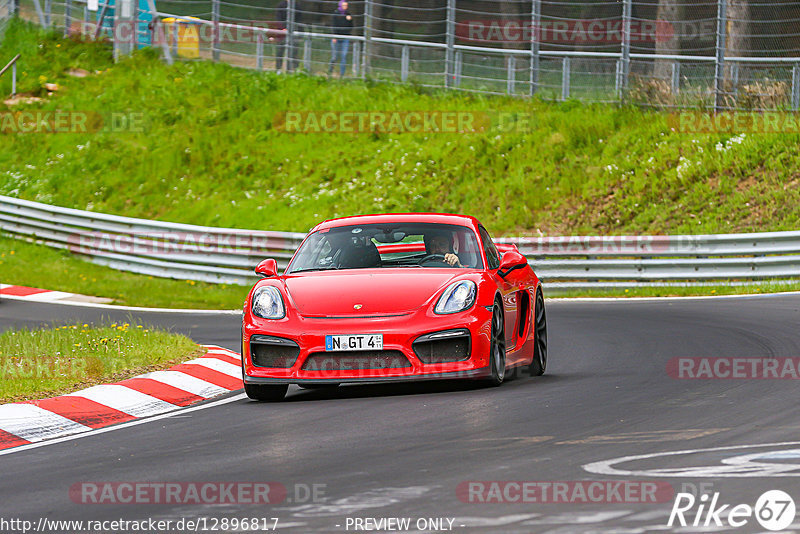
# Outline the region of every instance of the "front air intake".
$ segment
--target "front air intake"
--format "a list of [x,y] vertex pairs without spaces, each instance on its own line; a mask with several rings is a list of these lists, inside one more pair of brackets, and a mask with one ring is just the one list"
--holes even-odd
[[250,339],[250,353],[252,364],[257,367],[276,368],[291,368],[298,359],[300,352],[300,348],[297,343],[289,339],[262,335],[253,335]]

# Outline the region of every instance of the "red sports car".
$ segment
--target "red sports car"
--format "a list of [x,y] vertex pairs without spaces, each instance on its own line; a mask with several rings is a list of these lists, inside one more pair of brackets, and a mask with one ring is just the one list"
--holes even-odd
[[515,245],[497,245],[475,217],[443,214],[390,214],[347,217],[323,222],[310,231],[294,255],[283,275],[278,275],[275,259],[264,260],[255,271],[265,278],[256,283],[245,302],[242,330],[243,377],[246,394],[254,400],[273,401],[282,399],[291,383],[306,388],[335,387],[342,383],[438,379],[481,379],[492,385],[500,385],[509,369],[522,368],[532,375],[543,375],[547,361],[546,317],[541,283]]

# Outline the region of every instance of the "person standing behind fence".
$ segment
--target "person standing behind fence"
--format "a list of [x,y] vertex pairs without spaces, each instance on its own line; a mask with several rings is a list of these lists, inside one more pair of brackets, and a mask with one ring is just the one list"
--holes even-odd
[[[351,14],[348,10],[348,2],[344,0],[340,0],[337,9],[333,15],[332,25],[333,33],[337,35],[351,35],[353,24],[353,18]],[[331,43],[332,51],[332,57],[329,66],[328,73],[331,74],[338,58],[340,64],[340,77],[343,77],[345,73],[349,46],[349,39],[337,38],[333,38]]]

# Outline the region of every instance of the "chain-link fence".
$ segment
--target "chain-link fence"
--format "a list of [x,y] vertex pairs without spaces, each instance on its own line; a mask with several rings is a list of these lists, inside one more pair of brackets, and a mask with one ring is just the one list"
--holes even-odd
[[659,106],[798,110],[800,103],[800,2],[781,0],[759,1],[737,0],[358,0],[350,3],[330,0],[101,0],[96,10],[87,8],[87,0],[21,0],[23,16],[73,32],[106,34],[117,43],[131,41],[163,47],[165,56],[187,59],[208,58],[250,68],[285,71],[301,69],[313,74],[374,78],[485,93],[596,101],[626,101]]
[[[13,15],[13,10],[15,6],[14,0],[0,0],[0,41],[2,41],[4,37],[6,28],[10,20]],[[0,69],[2,66],[0,64]]]

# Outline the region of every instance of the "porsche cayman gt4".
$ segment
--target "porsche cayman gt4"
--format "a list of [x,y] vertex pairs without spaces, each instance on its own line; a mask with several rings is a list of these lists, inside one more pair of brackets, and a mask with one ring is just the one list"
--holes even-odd
[[256,400],[273,401],[282,399],[291,383],[306,388],[335,387],[343,383],[439,379],[480,379],[491,385],[500,385],[511,369],[521,369],[534,376],[544,374],[547,362],[547,330],[542,284],[515,245],[497,245],[475,217],[443,214],[386,214],[349,217],[326,221],[311,229],[281,276],[274,258],[263,261],[255,270],[264,278],[254,285],[245,302],[242,329],[243,378],[246,394]]

